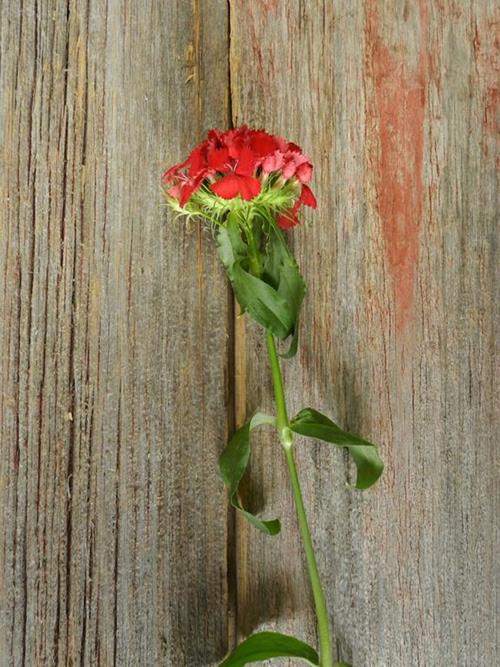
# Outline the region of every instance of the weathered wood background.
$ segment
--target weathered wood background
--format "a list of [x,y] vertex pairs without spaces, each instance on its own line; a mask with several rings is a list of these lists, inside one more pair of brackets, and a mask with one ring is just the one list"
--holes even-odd
[[286,386],[293,410],[309,404],[331,414],[344,426],[380,443],[387,469],[379,485],[362,495],[344,487],[352,472],[342,454],[323,445],[300,442],[298,456],[339,654],[356,667],[491,667],[499,662],[495,617],[497,520],[500,509],[494,421],[494,241],[498,21],[493,0],[310,0],[144,0],[3,0],[1,7],[1,246],[0,666],[111,665],[193,667],[215,664],[237,639],[260,627],[291,631],[315,643],[312,606],[284,463],[276,443],[263,437],[257,442],[245,494],[252,506],[283,517],[283,535],[267,539],[232,515],[216,472],[216,460],[229,433],[251,408],[273,409],[261,331],[234,315],[234,305],[208,232],[167,218],[158,186],[162,169],[182,157],[209,127],[243,123],[266,127],[303,145],[316,165],[314,185],[320,207],[292,237],[308,287],[300,354],[286,366]]

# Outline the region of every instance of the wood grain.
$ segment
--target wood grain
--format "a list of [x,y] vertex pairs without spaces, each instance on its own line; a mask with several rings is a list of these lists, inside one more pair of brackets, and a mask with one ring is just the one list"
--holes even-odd
[[228,290],[209,234],[166,218],[158,184],[161,171],[182,156],[210,126],[228,123],[227,66],[227,8],[224,3],[97,1],[31,1],[2,3],[2,238],[0,306],[2,329],[1,583],[2,615],[0,658],[1,665],[195,665],[216,662],[226,651],[228,631],[226,496],[216,474],[217,453],[227,436],[231,378],[227,373],[232,315]]
[[[499,549],[495,521],[499,508],[498,473],[495,463],[493,328],[499,314],[494,302],[495,134],[493,106],[495,85],[494,3],[322,2],[231,2],[231,61],[234,120],[268,128],[303,145],[317,165],[313,185],[320,205],[303,228],[294,230],[293,241],[309,290],[302,320],[302,348],[297,359],[286,364],[286,387],[294,411],[309,404],[334,416],[341,425],[380,443],[387,470],[379,486],[363,494],[347,490],[343,483],[354,473],[343,455],[317,443],[300,442],[298,458],[329,603],[339,656],[357,667],[405,667],[416,665],[491,665],[499,661],[495,617],[495,550]],[[242,636],[259,627],[274,627],[315,642],[315,625],[284,463],[276,443],[261,436],[255,446],[247,501],[285,519],[283,535],[271,541],[238,520],[238,628]],[[261,331],[249,324],[237,343],[245,348],[247,372],[238,378],[238,388],[246,387],[245,411],[273,406]]]
[[5,0],[0,6],[1,161],[0,296],[0,666],[109,665],[193,667],[217,664],[229,645],[260,627],[277,628],[316,643],[315,619],[284,461],[276,440],[258,432],[244,495],[253,508],[284,520],[280,538],[263,537],[231,512],[216,472],[216,459],[231,429],[256,407],[273,411],[272,391],[262,332],[242,317],[234,319],[234,305],[209,232],[167,217],[157,183],[162,169],[181,158],[209,127],[245,123],[274,131],[302,144],[313,158],[319,207],[291,237],[309,289],[303,313],[299,356],[283,364],[291,413],[308,404],[333,416],[342,426],[380,443],[387,470],[380,484],[362,495],[344,487],[354,472],[342,453],[305,440],[298,444],[298,462],[329,603],[338,656],[358,667],[458,666],[489,667],[499,662],[495,615],[500,488],[495,458],[494,327],[499,318],[494,296],[498,64],[495,3],[355,0],[149,1]]

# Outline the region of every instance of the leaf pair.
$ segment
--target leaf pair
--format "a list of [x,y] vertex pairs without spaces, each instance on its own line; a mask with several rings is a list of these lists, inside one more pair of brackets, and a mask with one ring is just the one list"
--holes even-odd
[[265,521],[261,520],[243,508],[238,498],[238,487],[247,467],[250,455],[250,433],[253,428],[264,424],[275,425],[275,418],[261,413],[256,413],[251,419],[235,432],[219,459],[219,467],[221,475],[229,491],[230,502],[245,518],[262,532],[273,536],[280,532],[280,523],[278,519]]
[[357,436],[342,430],[331,419],[311,408],[306,408],[299,412],[291,422],[290,427],[292,431],[298,434],[321,440],[347,449],[353,459],[357,469],[357,478],[354,487],[361,490],[367,489],[377,481],[383,472],[384,465],[378,453],[377,446]]
[[296,263],[286,244],[284,237],[276,227],[270,228],[263,255],[263,268],[260,278],[248,271],[249,261],[249,248],[242,237],[237,216],[233,214],[228,217],[227,224],[219,229],[218,236],[219,255],[231,282],[234,293],[243,311],[247,312],[253,319],[280,339],[293,335],[290,356],[296,351],[296,339],[298,324],[298,316],[305,292],[305,285]]
[[[361,490],[368,488],[376,482],[382,473],[384,467],[375,445],[359,437],[344,431],[326,416],[310,408],[306,408],[297,414],[290,423],[290,429],[298,434],[322,440],[348,450],[357,468],[357,478],[354,487]],[[253,418],[237,430],[222,453],[219,462],[221,475],[229,491],[230,503],[262,532],[273,536],[280,532],[280,523],[278,519],[263,521],[243,508],[238,498],[238,487],[247,467],[250,455],[250,434],[253,428],[264,424],[275,425],[275,418],[258,412]]]
[[[248,664],[276,657],[285,657],[300,658],[308,664],[317,667],[319,666],[319,657],[315,649],[302,641],[291,636],[281,634],[272,632],[260,632],[248,638],[238,645],[233,651],[218,667],[242,667]],[[334,667],[351,667],[346,663],[334,663]]]

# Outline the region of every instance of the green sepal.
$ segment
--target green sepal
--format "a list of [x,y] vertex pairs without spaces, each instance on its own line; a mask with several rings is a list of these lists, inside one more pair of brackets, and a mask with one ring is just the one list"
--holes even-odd
[[238,498],[238,489],[240,482],[244,475],[250,456],[250,433],[253,428],[264,424],[275,425],[275,418],[261,413],[256,413],[253,417],[234,433],[219,459],[219,467],[221,476],[228,489],[231,504],[251,523],[264,533],[274,536],[280,532],[281,527],[278,519],[265,521],[261,520],[243,508]]
[[261,632],[251,636],[238,645],[232,652],[223,662],[219,664],[219,667],[243,667],[248,664],[265,660],[276,657],[292,657],[301,658],[307,663],[316,667],[319,665],[319,658],[315,649],[302,641],[290,636],[278,633],[270,632]]
[[381,475],[384,468],[384,464],[379,456],[377,446],[359,437],[342,430],[326,416],[311,408],[307,408],[300,411],[291,422],[290,427],[292,431],[302,435],[322,440],[338,446],[347,448],[357,468],[357,477],[355,488],[360,489],[366,489],[375,483]]

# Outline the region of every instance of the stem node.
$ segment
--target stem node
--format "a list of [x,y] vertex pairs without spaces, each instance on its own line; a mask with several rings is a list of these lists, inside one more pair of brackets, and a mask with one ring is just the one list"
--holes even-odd
[[293,445],[293,434],[291,430],[288,426],[284,426],[281,431],[281,441],[283,446],[285,450],[291,449]]

